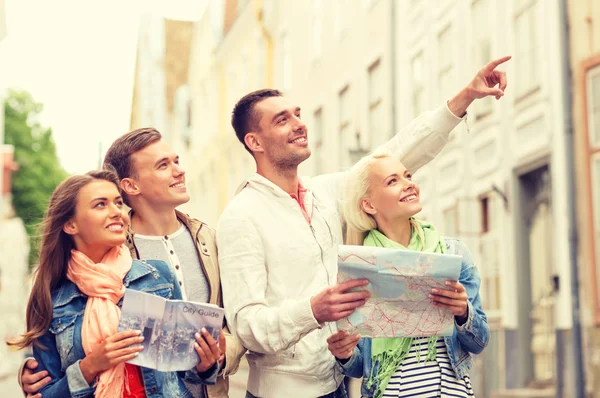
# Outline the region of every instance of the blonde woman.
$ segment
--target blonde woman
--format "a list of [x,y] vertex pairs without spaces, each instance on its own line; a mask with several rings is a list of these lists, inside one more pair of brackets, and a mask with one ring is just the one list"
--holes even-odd
[[379,153],[364,157],[351,169],[346,188],[344,212],[348,227],[347,243],[351,244],[460,255],[462,259],[459,281],[446,281],[447,290],[432,289],[430,296],[433,305],[451,310],[455,317],[454,333],[451,337],[397,338],[363,338],[343,332],[336,333],[328,339],[329,349],[341,365],[346,375],[357,378],[363,377],[362,395],[369,397],[475,397],[468,374],[472,364],[471,354],[479,354],[486,346],[489,339],[489,330],[479,293],[480,277],[471,255],[465,245],[455,238],[442,237],[431,224],[418,220],[414,216],[421,211],[419,186],[412,180],[412,175],[399,160],[386,153]]

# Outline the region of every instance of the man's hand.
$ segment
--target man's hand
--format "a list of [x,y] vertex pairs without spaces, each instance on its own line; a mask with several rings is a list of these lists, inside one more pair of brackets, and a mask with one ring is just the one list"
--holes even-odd
[[202,328],[200,332],[195,334],[196,343],[194,345],[196,351],[200,357],[200,361],[198,365],[196,365],[196,370],[198,373],[202,373],[208,370],[221,358],[222,354],[219,346],[205,328]]
[[492,61],[481,69],[475,76],[471,82],[465,87],[454,97],[448,103],[448,107],[453,114],[460,117],[464,115],[468,107],[474,100],[483,98],[489,96],[493,96],[499,99],[503,96],[507,85],[506,72],[495,69],[500,65],[511,59],[511,56],[506,56]]
[[354,354],[354,349],[358,343],[360,339],[360,335],[351,335],[346,331],[340,331],[332,335],[327,339],[329,351],[338,359],[345,360],[343,359],[348,359]]
[[49,376],[47,371],[43,371],[34,373],[38,366],[38,362],[34,359],[30,359],[26,362],[21,378],[23,387],[23,391],[26,395],[27,398],[41,398],[43,394],[37,393],[52,380]]
[[365,304],[370,295],[369,291],[348,292],[348,290],[368,285],[369,281],[366,279],[355,279],[337,285],[333,287],[328,288],[310,299],[314,318],[320,323],[327,322],[333,322],[347,317],[354,312],[355,309]]
[[464,287],[459,281],[447,281],[446,284],[450,290],[434,288],[429,296],[433,301],[434,305],[444,308],[450,309],[459,324],[463,324],[466,322],[468,314],[468,297]]

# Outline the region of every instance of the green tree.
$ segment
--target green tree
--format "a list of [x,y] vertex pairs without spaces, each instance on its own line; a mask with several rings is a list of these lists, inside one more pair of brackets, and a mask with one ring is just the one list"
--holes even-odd
[[51,129],[40,125],[39,116],[43,109],[43,105],[34,101],[29,93],[22,91],[10,90],[4,102],[5,120],[5,143],[14,146],[14,154],[15,160],[19,165],[19,169],[12,177],[12,202],[17,216],[23,219],[30,238],[30,267],[37,262],[39,253],[38,244],[40,231],[38,227],[43,218],[50,197],[57,184],[67,176],[58,159]]

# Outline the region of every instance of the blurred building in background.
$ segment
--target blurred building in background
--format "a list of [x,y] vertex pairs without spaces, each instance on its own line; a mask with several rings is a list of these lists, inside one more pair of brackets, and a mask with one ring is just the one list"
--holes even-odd
[[[0,0],[0,43],[6,36],[7,31],[6,26],[6,11],[5,7],[4,0]],[[4,122],[5,124],[4,116],[4,112],[3,107],[0,113],[0,145],[4,144]],[[2,92],[5,87],[5,82],[2,81],[2,76],[0,76],[0,103],[3,104],[4,102],[4,96]],[[2,208],[3,204],[2,199],[0,196],[0,215],[2,212]],[[2,186],[3,173],[0,173],[0,186]]]
[[[245,177],[254,172],[254,162],[237,139],[229,122],[234,103],[247,92],[266,87],[278,88],[299,104],[308,126],[312,157],[301,165],[301,173],[311,175],[348,169],[361,156],[383,143],[419,114],[442,104],[464,86],[488,61],[510,53],[514,58],[501,68],[508,72],[508,90],[500,102],[488,97],[469,108],[468,123],[457,126],[442,154],[416,174],[424,208],[421,216],[435,223],[447,236],[456,236],[465,241],[473,253],[482,277],[481,292],[493,336],[487,349],[477,358],[472,377],[478,397],[574,397],[579,369],[576,327],[582,321],[586,392],[600,398],[600,300],[600,209],[593,206],[600,202],[600,94],[600,5],[595,0],[569,1],[568,15],[562,9],[563,1],[471,0],[229,0],[211,3],[193,29],[187,78],[176,90],[171,131],[163,131],[182,156],[187,169],[187,185],[193,198],[184,209],[215,227],[219,215]],[[135,96],[153,85],[141,79],[141,71],[157,67],[156,58],[138,56]],[[570,131],[568,78],[572,74],[575,157],[569,150]],[[145,98],[147,111],[169,100],[165,90]],[[578,205],[577,239],[570,232],[572,205]],[[571,70],[565,66],[563,49],[570,38]],[[573,267],[578,267],[582,290],[574,290]],[[576,193],[570,190],[573,163],[577,182]],[[575,305],[574,295],[581,297],[581,312]],[[570,37],[564,35],[566,23],[570,23]],[[148,50],[140,39],[140,52]],[[132,127],[140,121],[132,114]],[[579,253],[576,265],[571,254]]]
[[181,137],[175,135],[178,131],[175,116],[175,105],[176,95],[187,82],[190,51],[193,29],[193,23],[186,21],[177,21],[147,14],[140,17],[136,68],[135,73],[130,128],[134,129],[151,126],[159,130],[171,145],[181,141]]
[[[4,341],[17,335],[22,332],[25,321],[25,311],[30,289],[28,281],[29,271],[28,263],[29,249],[29,239],[22,220],[15,216],[11,202],[11,174],[18,169],[18,165],[14,162],[14,148],[10,145],[4,145],[4,98],[2,93],[6,87],[0,75],[0,103],[2,107],[0,114],[0,313],[3,314],[0,324],[0,386],[5,378],[13,378],[23,358],[23,353],[9,350]],[[7,34],[4,1],[0,0],[0,43]]]
[[594,392],[594,397],[600,396],[600,2],[592,0],[569,1],[569,11],[571,35],[570,46],[570,59],[573,97],[572,112],[574,136],[576,180],[577,219],[579,242],[578,250],[581,285],[582,311],[582,321],[584,325],[584,353],[586,361],[589,389]]

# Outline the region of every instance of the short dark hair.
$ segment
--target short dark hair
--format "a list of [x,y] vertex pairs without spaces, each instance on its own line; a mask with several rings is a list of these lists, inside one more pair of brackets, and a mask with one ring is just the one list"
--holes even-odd
[[[117,175],[119,180],[130,177],[135,174],[132,167],[131,157],[133,154],[143,149],[149,145],[161,139],[162,135],[155,128],[141,128],[125,134],[115,140],[106,153],[103,164],[103,168],[112,171]],[[123,197],[127,205],[130,205],[127,196],[124,192]]]
[[280,97],[284,95],[277,89],[262,89],[251,92],[240,99],[236,104],[232,112],[231,123],[239,140],[244,146],[248,152],[252,153],[245,143],[245,136],[254,129],[258,129],[258,125],[259,119],[254,111],[254,106],[259,102],[270,97]]

